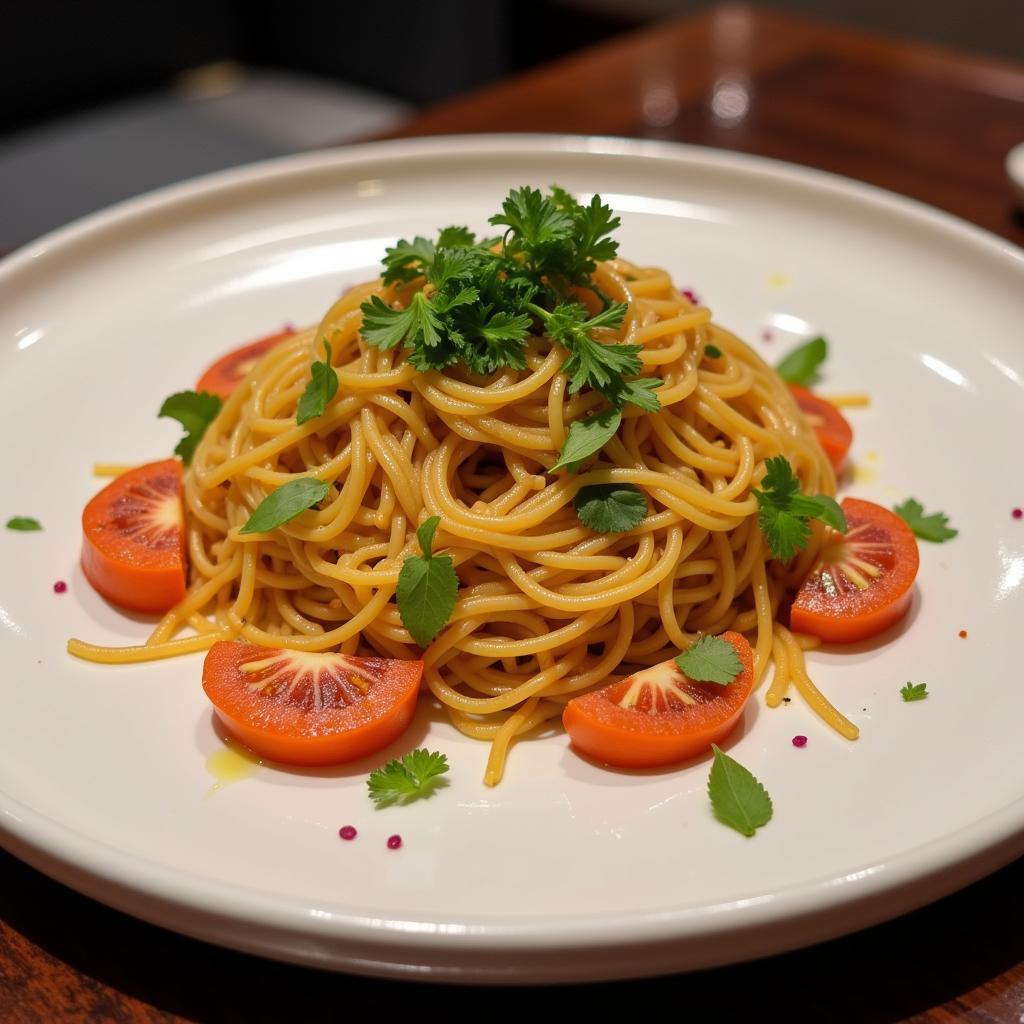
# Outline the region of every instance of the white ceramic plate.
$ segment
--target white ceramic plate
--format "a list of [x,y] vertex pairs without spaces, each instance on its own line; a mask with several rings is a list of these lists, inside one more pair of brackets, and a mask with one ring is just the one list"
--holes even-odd
[[[0,431],[4,439],[3,515],[36,515],[44,533],[0,532],[0,835],[14,853],[90,895],[149,920],[219,943],[284,959],[369,973],[478,981],[539,981],[617,977],[718,964],[795,947],[879,921],[965,884],[1024,850],[1024,761],[1019,754],[1024,691],[1016,677],[1024,597],[1024,523],[1010,514],[1024,499],[1019,448],[1024,382],[1024,259],[1020,250],[940,213],[859,184],[777,163],[700,149],[603,139],[487,137],[400,142],[291,159],[200,180],[129,203],[44,239],[9,259],[0,270]],[[829,733],[798,700],[773,712],[753,700],[731,752],[763,780],[775,799],[775,820],[749,840],[713,821],[705,793],[707,763],[670,773],[608,773],[574,756],[560,734],[514,747],[504,784],[492,791],[480,783],[486,751],[425,708],[401,749],[424,741],[450,755],[452,784],[432,800],[375,813],[364,792],[368,763],[318,773],[262,769],[213,793],[208,759],[222,748],[200,685],[200,656],[139,667],[101,668],[74,661],[63,652],[69,634],[115,644],[141,640],[149,625],[118,613],[92,594],[77,567],[80,508],[99,485],[89,471],[93,460],[144,461],[170,453],[178,427],[154,413],[218,353],[281,324],[314,320],[346,284],[372,276],[386,243],[455,222],[482,229],[510,185],[554,182],[582,193],[599,191],[622,213],[621,250],[636,261],[663,265],[772,360],[809,332],[825,331],[834,346],[823,391],[869,391],[871,408],[853,411],[857,494],[888,504],[911,494],[948,513],[961,535],[946,546],[926,545],[912,614],[892,642],[811,654],[813,676],[863,730],[856,744]],[[929,700],[905,705],[898,691],[907,680],[928,683]],[[349,822],[361,831],[356,842],[340,842],[336,829]],[[406,840],[400,852],[384,848],[393,831]]]

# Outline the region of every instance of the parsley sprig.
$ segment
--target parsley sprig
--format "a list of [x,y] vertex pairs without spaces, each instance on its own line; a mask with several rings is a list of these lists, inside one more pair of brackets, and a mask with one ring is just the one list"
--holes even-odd
[[753,490],[759,509],[759,524],[774,557],[780,561],[789,561],[797,551],[806,548],[811,532],[808,520],[819,519],[842,534],[848,529],[845,516],[837,501],[826,495],[809,496],[800,493],[800,483],[785,456],[777,456],[766,460],[766,473],[762,482],[763,490]]
[[[547,196],[529,186],[511,190],[490,223],[505,229],[502,237],[478,239],[467,227],[445,227],[435,240],[417,236],[385,250],[383,281],[385,285],[422,285],[406,299],[389,305],[378,295],[362,304],[362,335],[368,344],[384,349],[406,348],[408,361],[419,371],[440,370],[459,363],[478,376],[506,368],[525,370],[527,347],[532,337],[544,334],[567,350],[563,370],[568,376],[571,395],[587,388],[600,394],[617,414],[629,403],[649,413],[661,408],[656,393],[661,379],[641,377],[640,345],[618,344],[606,335],[621,326],[628,306],[607,301],[591,278],[598,261],[615,258],[619,244],[610,236],[620,221],[597,195],[586,206],[555,185]],[[590,287],[605,305],[592,317],[572,292],[577,286]],[[568,459],[564,450],[555,468],[577,465],[581,458]],[[607,415],[591,438],[606,434]]]
[[371,773],[367,783],[369,796],[378,807],[407,803],[414,799],[430,795],[447,782],[439,777],[450,770],[446,755],[421,748],[415,750],[399,759],[392,760]]

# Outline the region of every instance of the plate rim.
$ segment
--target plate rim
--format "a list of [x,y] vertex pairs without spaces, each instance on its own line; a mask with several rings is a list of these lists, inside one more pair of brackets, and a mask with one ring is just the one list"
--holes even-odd
[[[616,911],[556,919],[532,918],[485,922],[458,917],[325,912],[296,899],[197,876],[117,849],[34,810],[0,789],[0,840],[15,856],[88,895],[174,930],[250,952],[371,974],[408,976],[409,965],[386,960],[389,953],[416,953],[429,980],[524,981],[538,974],[537,955],[556,950],[596,952],[738,934],[813,916],[873,902],[877,909],[864,920],[810,928],[808,939],[763,941],[738,959],[727,950],[686,967],[726,963],[817,941],[898,915],[964,886],[1024,853],[1024,796],[968,825],[842,877],[817,878],[761,898],[664,911]],[[395,165],[422,158],[493,157],[510,152],[551,156],[581,154],[631,157],[733,171],[861,203],[928,226],[1012,268],[1024,280],[1024,248],[945,211],[876,186],[809,167],[753,155],[679,143],[600,136],[545,134],[484,134],[390,140],[284,157],[210,174],[135,197],[82,218],[30,242],[0,260],[0,287],[16,286],[22,273],[45,272],[48,261],[80,246],[100,243],[116,232],[167,210],[335,170]],[[475,973],[458,959],[468,952],[522,957],[521,975],[481,966]],[[598,974],[567,962],[545,981],[650,974],[627,963],[622,974]],[[224,931],[232,922],[262,929],[264,939]],[[304,952],[287,937],[305,937],[317,946]],[[380,962],[366,959],[367,950],[386,958]]]

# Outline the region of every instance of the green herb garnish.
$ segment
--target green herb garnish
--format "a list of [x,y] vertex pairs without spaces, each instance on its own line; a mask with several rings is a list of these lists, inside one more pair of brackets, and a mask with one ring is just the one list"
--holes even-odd
[[678,668],[692,681],[727,685],[733,682],[743,671],[742,661],[733,645],[720,637],[709,635],[701,637],[689,648],[674,659]]
[[913,684],[908,681],[900,690],[900,694],[904,702],[912,702],[926,699],[929,695],[927,691],[927,685],[923,683],[919,684]]
[[788,353],[776,367],[776,371],[784,381],[806,387],[816,382],[818,378],[818,369],[828,356],[828,347],[826,339],[819,336],[799,346]]
[[401,620],[418,645],[424,648],[434,639],[448,621],[454,608],[459,584],[452,557],[448,555],[436,555],[432,553],[432,542],[440,521],[440,516],[432,516],[417,529],[417,537],[423,554],[406,556],[400,571],[396,593],[397,604]]
[[572,423],[558,460],[551,468],[551,473],[563,467],[574,473],[585,460],[600,450],[616,433],[621,422],[621,412],[616,409],[606,409],[583,420]]
[[808,496],[799,493],[799,482],[785,456],[777,456],[766,460],[766,473],[762,482],[764,490],[752,490],[758,503],[760,527],[775,558],[784,562],[792,558],[796,552],[806,547],[810,534],[809,519],[818,519],[843,534],[847,529],[846,519],[839,504],[831,497],[824,495]]
[[42,524],[37,520],[31,517],[16,516],[9,519],[6,524],[6,527],[11,530],[26,532],[39,531],[43,529]]
[[378,807],[385,807],[396,803],[405,804],[417,798],[429,796],[445,783],[440,776],[450,771],[446,755],[424,749],[417,749],[399,759],[390,761],[370,774],[367,784],[369,796]]
[[894,511],[909,525],[916,537],[937,543],[941,543],[957,536],[958,530],[948,527],[949,518],[943,513],[936,513],[925,515],[923,505],[911,497],[900,505],[894,506]]
[[707,344],[704,349],[704,353],[707,357],[715,359],[721,358],[722,352],[718,347],[712,344]]
[[325,356],[323,361],[313,361],[311,368],[311,379],[307,385],[298,403],[296,421],[299,426],[324,414],[327,406],[338,390],[338,376],[332,364],[332,353],[330,344],[325,337],[323,341]]
[[306,510],[323,501],[330,491],[330,485],[325,482],[308,477],[302,477],[286,483],[269,494],[259,505],[239,532],[244,534],[263,533],[276,528],[290,521]]
[[[440,370],[460,362],[472,373],[483,376],[505,368],[525,370],[527,343],[540,330],[567,350],[563,370],[570,377],[569,393],[588,388],[602,395],[616,413],[629,403],[651,413],[661,407],[655,392],[662,380],[641,377],[640,346],[602,341],[601,332],[619,328],[627,306],[609,302],[591,280],[597,261],[614,258],[618,245],[610,236],[620,221],[597,195],[586,206],[555,185],[548,196],[529,186],[512,190],[490,223],[505,228],[502,238],[479,239],[465,227],[447,227],[433,240],[417,236],[410,242],[403,239],[385,252],[383,282],[388,285],[423,281],[403,309],[392,308],[376,295],[362,305],[364,338],[369,344],[385,349],[405,346],[409,363],[419,370]],[[571,290],[579,285],[592,289],[605,307],[592,317]],[[583,457],[563,449],[558,467],[576,465]],[[597,438],[591,416],[587,441]],[[577,424],[571,424],[569,440],[579,443],[573,432]]]
[[646,497],[640,489],[632,485],[604,484],[585,486],[579,490],[574,499],[574,507],[581,522],[597,533],[623,533],[633,529],[643,521],[648,509]]
[[708,781],[708,792],[714,814],[722,822],[748,837],[753,836],[757,828],[762,827],[771,819],[773,812],[772,800],[762,784],[744,767],[724,752],[716,745],[711,745],[715,755]]
[[219,412],[222,404],[220,396],[207,392],[182,391],[171,395],[162,403],[157,417],[167,417],[178,421],[185,428],[185,435],[174,449],[175,453],[180,456],[185,464],[190,463],[196,447],[210,424]]

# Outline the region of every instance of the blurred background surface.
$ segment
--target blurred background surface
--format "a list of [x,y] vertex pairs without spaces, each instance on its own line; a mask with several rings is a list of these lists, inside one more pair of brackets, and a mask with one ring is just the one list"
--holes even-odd
[[[38,0],[4,6],[6,49],[0,79],[0,249],[10,249],[86,213],[164,184],[252,161],[379,135],[395,130],[421,108],[657,20],[694,12],[712,5],[695,0],[436,0],[432,3],[324,4],[314,0],[163,0],[142,4],[128,0]],[[772,0],[771,7],[997,56],[1024,60],[1024,0]]]

